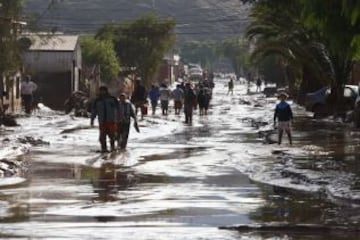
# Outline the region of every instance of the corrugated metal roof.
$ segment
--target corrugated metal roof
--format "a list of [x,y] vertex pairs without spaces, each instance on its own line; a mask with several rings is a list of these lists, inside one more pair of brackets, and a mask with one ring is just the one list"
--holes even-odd
[[28,49],[31,51],[74,51],[76,48],[78,41],[79,37],[75,35],[30,35],[26,36],[26,37],[30,39],[32,43],[31,47]]

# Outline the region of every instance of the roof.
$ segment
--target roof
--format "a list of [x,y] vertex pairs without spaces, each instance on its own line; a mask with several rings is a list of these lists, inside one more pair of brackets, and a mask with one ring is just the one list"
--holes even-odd
[[29,36],[25,36],[30,39],[32,43],[32,44],[29,49],[29,51],[75,51],[76,47],[78,43],[79,37],[75,35],[27,35]]

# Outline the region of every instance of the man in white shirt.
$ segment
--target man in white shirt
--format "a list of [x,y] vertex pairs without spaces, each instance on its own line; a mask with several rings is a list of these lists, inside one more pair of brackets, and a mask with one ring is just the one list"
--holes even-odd
[[37,89],[38,88],[36,84],[35,83],[31,81],[31,77],[30,76],[26,76],[24,81],[21,84],[21,93],[23,105],[25,109],[25,113],[27,114],[31,114],[33,99],[33,94]]
[[182,90],[180,85],[177,85],[176,89],[174,91],[173,89],[172,95],[174,99],[174,103],[175,113],[177,115],[179,115],[183,105],[184,95],[184,91]]
[[169,102],[171,98],[171,91],[167,86],[166,84],[162,84],[159,91],[160,91],[160,97],[162,112],[163,116],[168,115],[168,112]]

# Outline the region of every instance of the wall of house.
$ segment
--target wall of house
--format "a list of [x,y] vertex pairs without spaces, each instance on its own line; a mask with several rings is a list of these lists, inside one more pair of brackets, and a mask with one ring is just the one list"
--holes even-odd
[[41,51],[29,51],[24,54],[24,63],[25,71],[33,74],[39,72],[65,72],[70,71],[73,67],[73,56],[74,56],[73,52],[63,52]]
[[7,91],[7,96],[3,96],[3,104],[8,106],[7,111],[7,113],[20,113],[22,109],[21,98],[20,92],[21,76],[20,71],[13,76],[9,77],[4,77],[3,76],[2,81],[3,89],[6,93]]
[[35,95],[35,98],[49,107],[58,110],[62,110],[65,101],[73,92],[79,90],[79,83],[82,72],[82,64],[81,49],[78,44],[75,51],[29,51],[24,54],[23,57],[25,72],[31,75],[34,82],[37,83],[39,88]]
[[167,62],[169,61],[164,60],[159,69],[156,80],[158,84],[160,84],[164,83],[169,84],[173,83],[174,79],[172,79],[174,74],[173,70],[173,66],[172,66]]
[[69,72],[47,73],[39,73],[32,75],[32,79],[38,86],[38,90],[34,93],[34,97],[36,101],[44,103],[47,106],[53,109],[58,110],[63,110],[65,101],[71,96],[72,92],[72,80],[71,76],[72,72],[68,71]]

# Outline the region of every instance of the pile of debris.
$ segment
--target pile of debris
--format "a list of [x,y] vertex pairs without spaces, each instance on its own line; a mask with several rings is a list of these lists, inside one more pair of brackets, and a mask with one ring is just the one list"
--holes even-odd
[[16,122],[15,116],[9,115],[5,114],[7,115],[0,116],[0,126],[3,125],[7,127],[15,127],[20,125]]
[[86,117],[86,118],[90,117],[92,102],[85,92],[77,91],[73,93],[72,94],[69,99],[66,100],[65,105],[65,113],[68,114],[74,111],[74,115],[77,117]]

